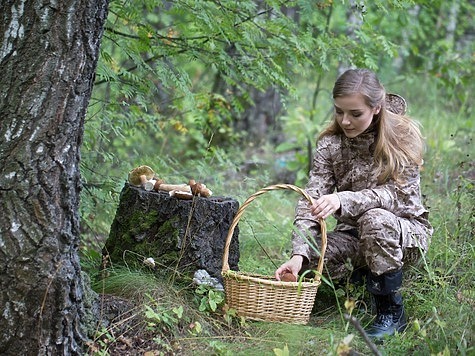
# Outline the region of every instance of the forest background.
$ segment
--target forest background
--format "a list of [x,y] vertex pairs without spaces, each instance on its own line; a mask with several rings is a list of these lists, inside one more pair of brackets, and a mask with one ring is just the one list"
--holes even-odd
[[[474,182],[475,176],[473,140],[474,124],[474,24],[475,4],[473,0],[433,1],[216,1],[110,1],[94,88],[87,115],[81,154],[81,263],[99,293],[114,293],[136,303],[143,321],[120,334],[112,328],[97,328],[88,351],[92,354],[115,354],[133,344],[141,351],[188,354],[332,354],[353,351],[369,354],[368,348],[341,316],[350,293],[365,293],[327,282],[320,287],[319,295],[329,294],[336,304],[315,314],[308,326],[250,323],[222,313],[222,296],[209,290],[195,290],[196,308],[179,309],[187,302],[172,284],[169,300],[163,294],[164,282],[146,270],[113,269],[107,282],[95,283],[101,259],[101,251],[108,234],[128,172],[136,166],[148,164],[168,182],[183,183],[192,178],[205,183],[218,196],[230,196],[241,202],[258,189],[274,183],[305,185],[316,137],[332,114],[331,88],[338,74],[348,67],[365,67],[376,71],[389,92],[401,94],[408,102],[408,114],[420,122],[427,146],[422,181],[423,194],[435,229],[431,249],[421,265],[415,266],[405,281],[404,292],[411,323],[407,331],[382,345],[383,354],[470,354],[474,352],[473,309],[475,305],[474,274]],[[267,196],[250,210],[241,229],[241,270],[269,273],[274,269],[269,256],[278,263],[289,258],[289,236],[296,199],[284,192]],[[140,345],[139,338],[151,337]],[[153,293],[161,289],[160,299]],[[267,250],[263,253],[256,240]]]
[[[84,185],[81,209],[84,248],[91,259],[91,249],[101,247],[114,216],[119,194],[130,169],[146,163],[169,182],[182,183],[191,178],[204,182],[217,195],[231,196],[241,202],[254,191],[274,183],[305,185],[316,137],[332,114],[331,87],[338,74],[348,67],[367,67],[377,72],[388,91],[402,95],[408,102],[408,114],[420,122],[427,145],[422,188],[435,230],[431,249],[423,265],[418,267],[406,283],[409,314],[416,327],[386,347],[388,354],[473,353],[474,263],[474,202],[473,184],[475,176],[473,140],[474,46],[474,1],[238,1],[181,1],[159,2],[112,2],[102,46],[96,81],[87,119],[81,169]],[[249,214],[241,233],[241,270],[272,274],[273,266],[267,261],[269,253],[281,262],[288,258],[291,223],[296,199],[280,193],[264,198]],[[312,353],[315,347],[334,353],[349,330],[334,307],[323,337],[283,327],[273,336],[263,331],[262,341],[238,346],[213,338],[205,342],[215,353],[261,353],[289,349],[291,354]],[[254,237],[267,249],[266,255],[256,244]],[[348,292],[340,290],[334,292],[344,297]]]
[[[92,99],[86,123],[81,168],[84,185],[81,209],[84,248],[90,259],[92,250],[101,248],[115,213],[119,195],[130,169],[143,164],[149,165],[167,182],[183,183],[192,178],[207,184],[216,195],[230,196],[241,201],[258,189],[274,183],[291,183],[304,187],[316,137],[332,114],[331,87],[338,74],[347,67],[367,67],[377,72],[388,91],[402,95],[408,102],[408,113],[421,123],[427,146],[422,188],[435,230],[432,246],[424,265],[406,285],[409,314],[423,329],[394,342],[394,350],[405,353],[473,352],[474,261],[473,236],[474,231],[473,182],[475,175],[473,157],[473,55],[475,30],[471,20],[475,4],[471,1],[376,1],[372,2],[338,1],[175,1],[111,2]],[[256,237],[280,263],[288,257],[290,227],[295,199],[278,193],[264,199],[248,214],[246,226],[241,231],[241,270],[272,273],[272,267],[251,236]],[[324,338],[316,342],[329,350],[338,346],[340,340],[328,341],[350,332],[336,312]],[[293,340],[273,339],[260,343],[260,353],[287,345],[291,354],[311,352],[311,346],[301,347],[302,337]],[[207,344],[216,352],[238,352],[223,341],[210,339]],[[253,350],[250,346],[240,351],[245,353]]]

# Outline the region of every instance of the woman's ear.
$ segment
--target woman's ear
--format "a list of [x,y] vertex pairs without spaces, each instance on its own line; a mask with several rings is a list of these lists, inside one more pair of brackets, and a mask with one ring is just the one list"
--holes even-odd
[[381,109],[381,105],[379,105],[373,108],[373,115],[376,115],[380,113]]

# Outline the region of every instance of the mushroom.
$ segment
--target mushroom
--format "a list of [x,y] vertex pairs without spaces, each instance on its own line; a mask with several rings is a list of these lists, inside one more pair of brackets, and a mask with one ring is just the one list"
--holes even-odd
[[205,186],[207,185],[194,181],[196,180],[191,179],[190,181],[189,179],[189,185],[191,189],[192,194],[196,196],[208,197],[212,195],[212,191]]
[[[160,187],[165,181],[161,179],[160,179],[156,176],[153,177],[153,178],[147,181],[143,184],[144,189],[147,191],[151,191],[153,190],[158,191]],[[174,186],[176,185],[171,185]],[[165,189],[160,189],[163,190]]]
[[177,190],[173,190],[168,192],[171,197],[175,197],[181,199],[189,200],[193,198],[193,194],[190,192],[183,191]]
[[296,276],[289,272],[285,272],[280,276],[280,280],[284,282],[296,282],[297,280]]
[[195,190],[196,193],[193,193],[189,184],[166,184],[163,180],[158,178],[154,171],[148,166],[143,165],[133,169],[129,172],[128,179],[130,184],[139,187],[143,187],[147,191],[165,191],[169,192],[171,196],[175,196],[182,199],[191,199],[195,195],[209,196],[210,192],[203,184],[204,188],[200,185],[199,190]]
[[149,267],[154,268],[155,268],[156,265],[154,259],[152,257],[148,257],[150,258],[147,258],[143,260],[143,264]]
[[142,165],[131,170],[128,174],[128,179],[129,183],[135,186],[141,186],[145,185],[146,182],[152,179],[155,175],[154,171],[148,166],[144,165]]
[[157,181],[158,180],[152,179],[151,179],[147,181],[143,184],[143,186],[146,191],[150,191],[153,190]]
[[164,180],[160,179],[157,178],[155,181],[153,188],[153,190],[157,191],[159,190],[159,186],[164,183]]
[[191,189],[189,185],[187,184],[166,184],[162,182],[163,183],[157,184],[155,183],[154,189],[158,191],[158,190],[163,191],[169,191],[167,192],[176,191],[187,192],[191,194]]

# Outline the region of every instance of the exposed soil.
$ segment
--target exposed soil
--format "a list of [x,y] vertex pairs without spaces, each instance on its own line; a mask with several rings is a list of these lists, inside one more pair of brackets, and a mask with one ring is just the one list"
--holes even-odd
[[96,331],[96,339],[89,342],[87,352],[91,355],[107,350],[110,355],[144,355],[148,356],[159,355],[174,355],[175,351],[166,349],[154,340],[155,338],[160,339],[167,337],[164,329],[164,335],[157,335],[156,330],[148,330],[146,321],[144,321],[139,309],[132,301],[119,297],[111,295],[100,295],[99,308],[100,312],[98,327]]

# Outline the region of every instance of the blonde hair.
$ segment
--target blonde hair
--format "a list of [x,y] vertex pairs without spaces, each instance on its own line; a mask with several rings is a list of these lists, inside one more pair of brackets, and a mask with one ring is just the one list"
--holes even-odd
[[[423,160],[424,142],[419,127],[416,122],[407,116],[396,114],[386,109],[386,92],[375,73],[366,69],[350,69],[342,74],[336,81],[333,90],[333,98],[341,97],[360,93],[365,98],[365,102],[371,109],[380,105],[381,109],[378,114],[374,115],[372,125],[377,132],[374,159],[376,166],[374,173],[380,184],[392,179],[400,181],[399,177],[406,167],[416,165],[421,167]],[[327,135],[344,134],[334,115],[333,119],[329,126],[320,134],[320,138]]]

